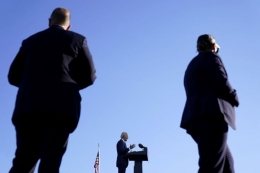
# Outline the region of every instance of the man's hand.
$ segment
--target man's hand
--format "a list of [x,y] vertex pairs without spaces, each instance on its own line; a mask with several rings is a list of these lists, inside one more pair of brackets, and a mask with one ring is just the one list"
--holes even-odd
[[129,148],[131,149],[135,148],[135,144],[132,144],[131,146],[131,143]]
[[239,100],[235,89],[231,94],[232,94],[232,98],[231,103],[232,105],[238,107],[239,105]]

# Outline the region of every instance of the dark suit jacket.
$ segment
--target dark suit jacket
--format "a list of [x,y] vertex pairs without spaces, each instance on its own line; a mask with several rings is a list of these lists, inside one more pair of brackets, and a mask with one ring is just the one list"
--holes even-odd
[[181,124],[180,126],[185,129],[189,128],[189,123],[194,120],[203,119],[223,119],[234,129],[236,128],[235,123],[235,117],[234,106],[238,106],[238,98],[235,90],[231,86],[228,80],[228,76],[222,61],[218,54],[211,52],[201,52],[190,62],[186,70],[184,78],[184,85],[187,99],[186,102],[182,117]]
[[81,97],[79,91],[93,84],[93,83],[96,78],[95,73],[95,69],[90,51],[89,51],[85,37],[72,31],[67,31],[58,25],[54,25],[47,29],[31,36],[23,41],[19,51],[11,65],[8,76],[9,83],[19,88],[18,91],[12,120],[15,125],[21,124],[26,121],[31,121],[31,123],[36,123],[36,121],[40,121],[53,122],[58,121],[56,125],[62,124],[62,121],[66,121],[71,131],[74,131],[77,125],[80,115],[80,107]]
[[128,165],[128,158],[126,156],[127,152],[128,154],[129,148],[127,148],[126,144],[121,138],[117,143],[117,157],[116,166],[118,167],[119,165],[127,167]]

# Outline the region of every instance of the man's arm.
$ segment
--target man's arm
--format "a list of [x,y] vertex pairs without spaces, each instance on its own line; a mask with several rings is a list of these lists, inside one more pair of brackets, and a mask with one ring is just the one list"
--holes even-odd
[[128,153],[129,149],[130,148],[127,148],[125,143],[122,141],[121,141],[117,143],[117,148],[118,152],[120,155],[124,155]]
[[10,84],[15,86],[18,87],[20,86],[20,82],[24,72],[24,65],[25,57],[23,47],[23,42],[22,45],[19,51],[13,61],[10,67],[8,74],[8,80]]
[[85,88],[93,84],[96,78],[96,72],[92,56],[89,50],[86,39],[84,39],[83,42],[82,48],[79,49],[78,55],[73,65],[75,78],[77,83],[78,83],[79,87],[80,90]]
[[226,98],[233,106],[238,106],[239,104],[238,98],[236,92],[236,90],[234,90],[228,80],[228,77],[224,66],[221,60],[217,55],[213,54],[213,56],[209,57],[205,57],[207,58],[207,62],[206,67],[207,74],[211,83],[211,85],[218,96]]

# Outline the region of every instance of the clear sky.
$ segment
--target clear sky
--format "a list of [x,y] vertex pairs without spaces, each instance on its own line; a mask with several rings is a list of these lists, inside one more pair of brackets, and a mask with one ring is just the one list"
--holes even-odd
[[[260,119],[259,115],[260,61],[258,53],[259,49],[260,29],[259,19],[260,15],[260,0],[254,0],[221,0],[217,1],[209,0],[127,0],[46,0],[42,1],[28,0],[24,1],[6,0],[0,0],[0,19],[1,23],[0,32],[0,132],[0,173],[6,173],[10,169],[15,149],[15,133],[11,120],[17,89],[8,84],[7,76],[10,64],[18,51],[22,41],[29,36],[48,27],[48,18],[55,7],[67,7],[72,13],[71,30],[82,34],[87,37],[88,42],[97,70],[97,79],[93,86],[81,91],[82,99],[82,109],[80,122],[77,129],[70,137],[69,144],[60,169],[62,173],[94,173],[94,164],[99,142],[100,150],[101,173],[110,173],[117,172],[116,163],[116,145],[122,131],[127,131],[129,135],[128,145],[141,143],[149,148],[149,161],[143,164],[144,173],[195,173],[198,168],[198,159],[197,146],[186,132],[179,127],[181,116],[186,98],[183,83],[184,72],[189,62],[196,54],[196,40],[199,35],[207,33],[214,35],[221,48],[220,54],[226,67],[232,86],[237,90],[240,101],[240,107],[236,109],[237,117],[237,131],[230,129],[228,142],[234,157],[236,173],[259,173],[260,153]],[[131,162],[126,172],[132,173],[134,163]]]

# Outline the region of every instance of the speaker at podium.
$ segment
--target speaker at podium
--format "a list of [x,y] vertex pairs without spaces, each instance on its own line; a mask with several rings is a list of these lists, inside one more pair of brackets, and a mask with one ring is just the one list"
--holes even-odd
[[141,151],[137,151],[129,152],[127,155],[127,156],[129,160],[129,161],[133,161],[135,162],[134,167],[134,173],[143,173],[142,166],[142,162],[144,161],[148,161],[148,151],[147,147],[146,147],[141,144],[137,145],[143,150]]

